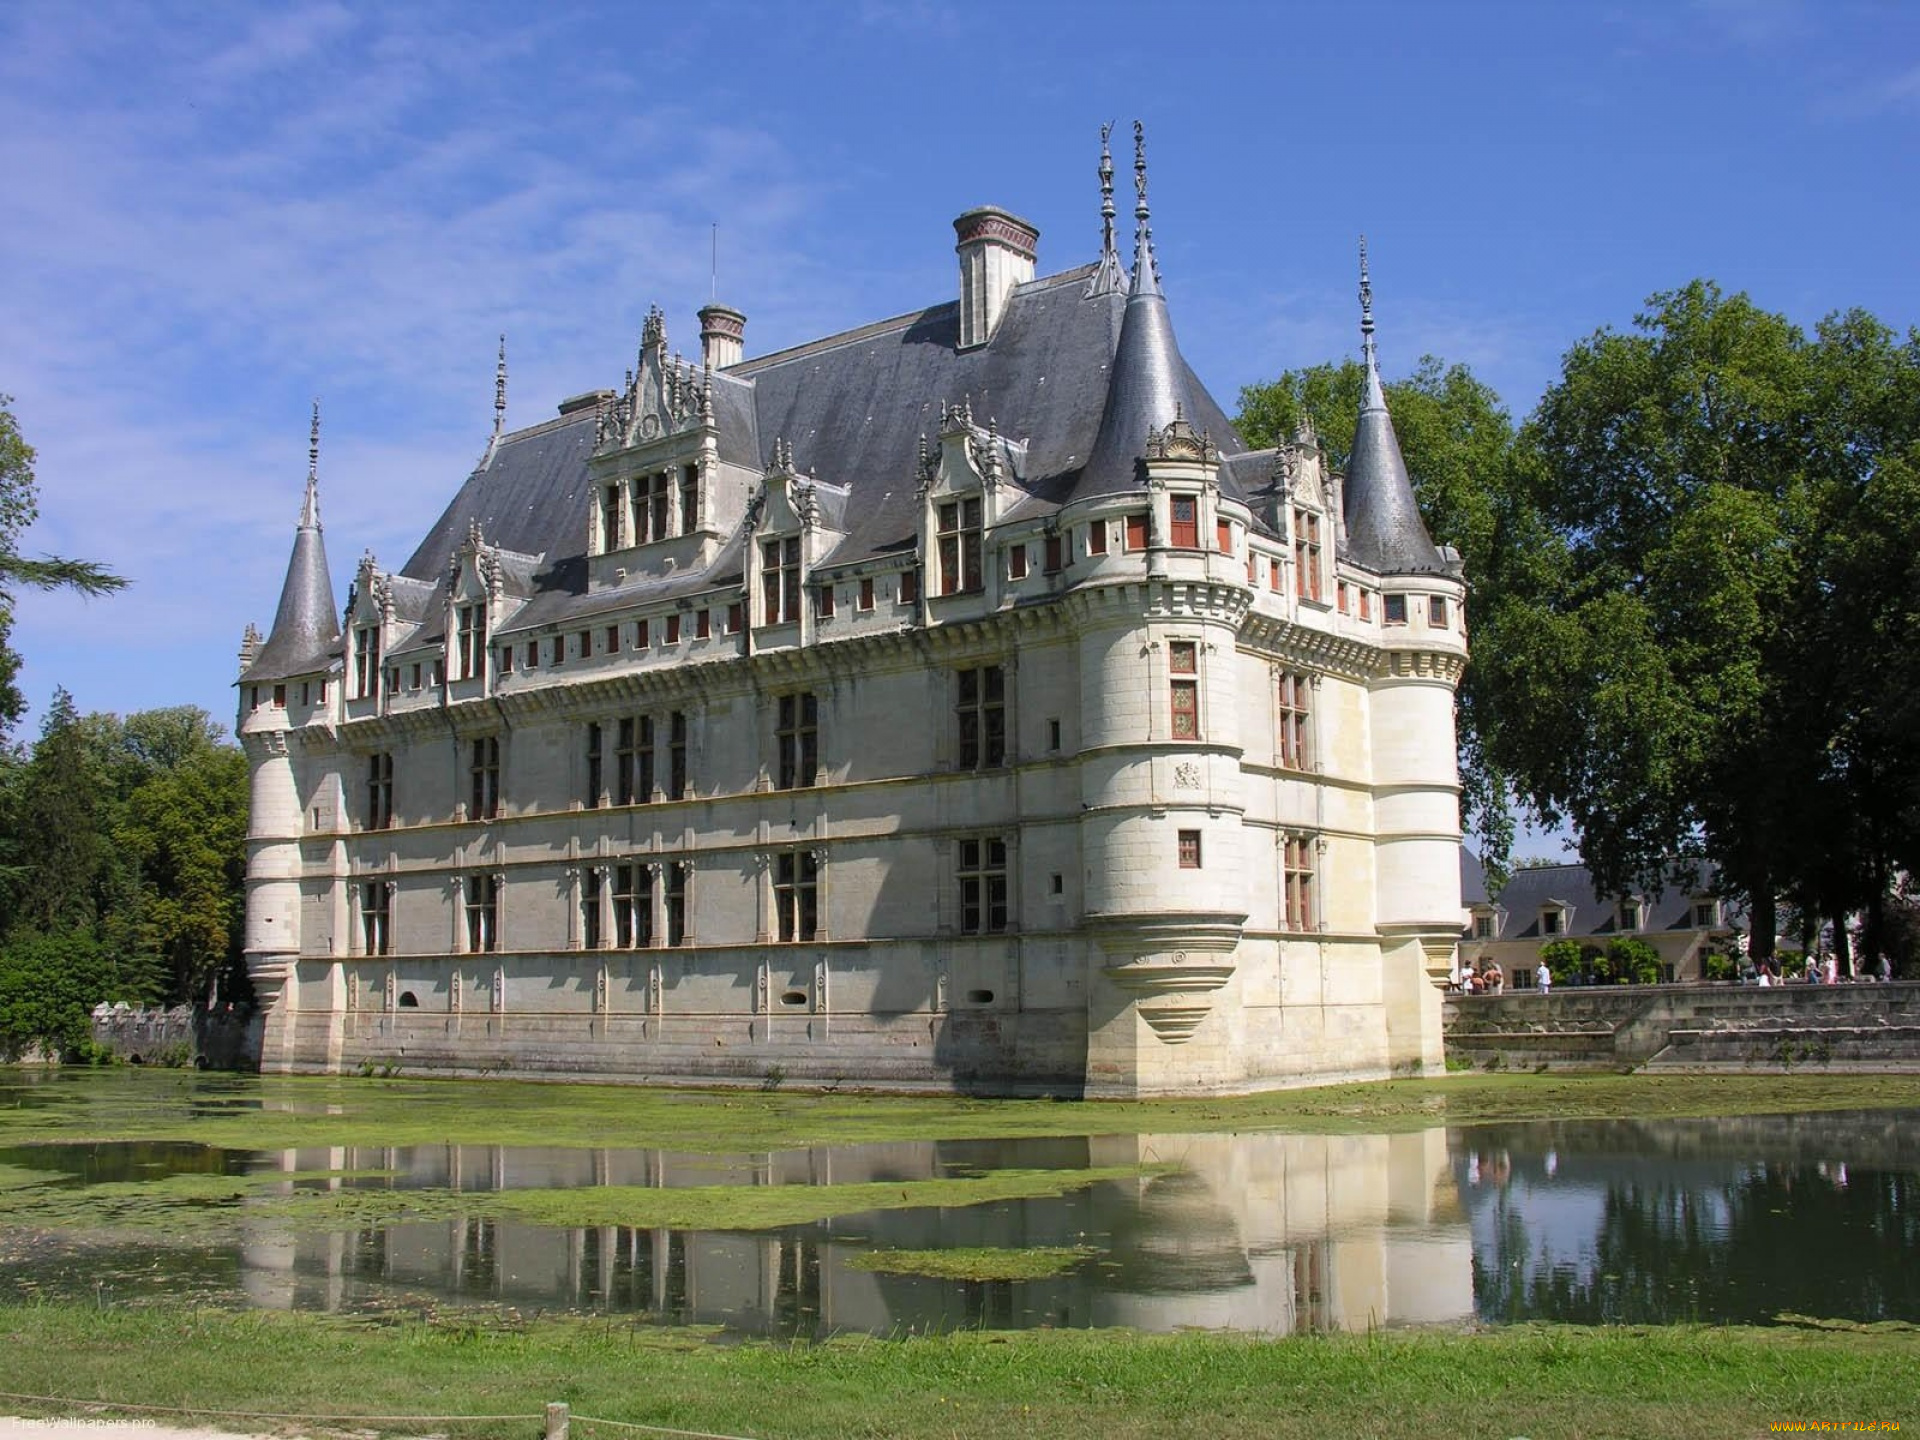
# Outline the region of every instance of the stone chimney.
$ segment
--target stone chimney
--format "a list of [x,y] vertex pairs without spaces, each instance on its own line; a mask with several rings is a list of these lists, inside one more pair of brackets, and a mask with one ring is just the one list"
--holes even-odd
[[715,303],[698,311],[705,365],[717,371],[741,363],[744,353],[743,339],[746,316],[735,309]]
[[954,221],[961,276],[959,347],[965,349],[987,343],[997,327],[1012,288],[1034,278],[1038,230],[1032,224],[999,207],[985,206],[964,213]]

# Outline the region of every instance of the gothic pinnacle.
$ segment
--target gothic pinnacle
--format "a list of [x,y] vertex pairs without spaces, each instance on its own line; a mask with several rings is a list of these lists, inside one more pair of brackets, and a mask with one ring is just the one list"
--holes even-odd
[[319,526],[317,465],[319,449],[320,419],[320,402],[316,397],[313,402],[310,431],[309,462],[304,500],[300,523],[304,528],[315,528]]

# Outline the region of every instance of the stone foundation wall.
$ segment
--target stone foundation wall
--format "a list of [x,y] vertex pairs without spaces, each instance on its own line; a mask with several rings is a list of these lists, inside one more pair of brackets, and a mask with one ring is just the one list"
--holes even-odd
[[1920,1070],[1920,983],[1792,985],[1765,988],[1719,985],[1597,987],[1538,993],[1449,997],[1443,1010],[1448,1058],[1480,1066],[1577,1068],[1780,1069],[1807,1067]]
[[123,1061],[133,1064],[188,1065],[203,1069],[234,1070],[255,1068],[258,1062],[260,1024],[249,1010],[205,1012],[185,1005],[168,1008],[150,1007],[117,1009],[94,1018],[93,1040]]

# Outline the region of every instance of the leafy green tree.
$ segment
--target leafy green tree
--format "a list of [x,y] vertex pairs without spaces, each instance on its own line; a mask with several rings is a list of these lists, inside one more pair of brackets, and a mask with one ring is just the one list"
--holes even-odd
[[71,930],[56,934],[17,932],[0,947],[0,1059],[15,1059],[37,1046],[60,1057],[83,1048],[91,1038],[91,1012],[100,1001],[141,1000],[146,996],[129,992],[100,943],[85,930]]
[[1618,983],[1651,984],[1659,983],[1664,974],[1658,951],[1648,942],[1629,936],[1617,936],[1609,941],[1606,952],[1608,971]]
[[99,917],[99,885],[105,848],[100,811],[110,797],[106,775],[68,693],[57,689],[43,721],[41,736],[10,797],[13,803],[8,825],[12,864],[8,911],[15,927],[48,933],[91,927]]
[[4,735],[25,707],[16,683],[20,657],[8,645],[15,593],[23,586],[45,589],[70,588],[86,594],[105,594],[123,587],[126,581],[95,563],[48,556],[33,559],[19,552],[20,538],[38,515],[33,466],[35,452],[22,436],[11,408],[12,396],[0,395],[0,735]]
[[1562,938],[1545,943],[1540,950],[1540,961],[1546,964],[1556,985],[1569,984],[1582,973],[1582,956],[1579,944],[1571,939]]
[[157,772],[132,793],[116,840],[138,862],[145,902],[138,922],[141,947],[163,957],[172,996],[181,999],[212,998],[212,985],[240,954],[247,813],[247,765],[237,747],[208,745],[179,764]]
[[1527,594],[1514,589],[1506,639],[1475,662],[1500,721],[1494,751],[1538,810],[1574,821],[1585,860],[1603,890],[1657,882],[1664,856],[1695,852],[1713,861],[1723,887],[1750,900],[1757,959],[1770,952],[1778,895],[1808,914],[1839,918],[1858,906],[1876,914],[1912,847],[1920,767],[1911,738],[1920,670],[1907,653],[1915,615],[1915,443],[1920,440],[1920,348],[1858,313],[1830,318],[1812,338],[1782,318],[1703,281],[1652,298],[1629,334],[1604,329],[1575,347],[1520,438],[1542,478],[1537,505],[1567,547],[1568,565]]

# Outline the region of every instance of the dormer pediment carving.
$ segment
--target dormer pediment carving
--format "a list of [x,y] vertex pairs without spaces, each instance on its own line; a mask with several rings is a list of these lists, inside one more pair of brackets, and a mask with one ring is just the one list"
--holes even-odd
[[1196,431],[1177,405],[1175,418],[1162,429],[1149,431],[1145,446],[1145,458],[1150,461],[1184,461],[1211,465],[1217,463],[1218,451],[1208,434]]
[[379,569],[374,554],[369,550],[361,556],[349,605],[349,621],[354,624],[378,624],[392,619],[394,607],[391,577]]
[[929,450],[923,438],[920,456],[918,489],[926,499],[949,495],[982,494],[988,498],[989,508],[996,513],[1012,499],[1001,494],[1009,488],[1025,491],[1020,478],[1025,466],[1026,444],[1002,437],[992,417],[984,427],[975,422],[969,400],[943,408],[938,448]]
[[611,402],[601,408],[596,433],[596,456],[652,446],[710,428],[714,422],[712,372],[668,353],[664,315],[654,306],[646,317],[635,368],[629,371],[622,389]]

